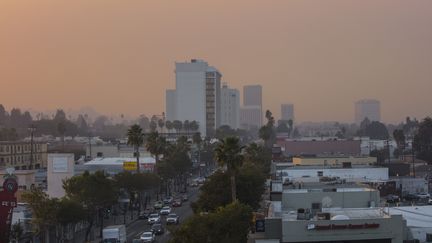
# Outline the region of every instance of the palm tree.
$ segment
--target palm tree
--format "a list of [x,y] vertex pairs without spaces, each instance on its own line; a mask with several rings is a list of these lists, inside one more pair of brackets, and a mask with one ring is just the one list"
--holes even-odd
[[188,135],[190,127],[190,123],[189,120],[185,120],[183,123],[183,128],[186,132],[187,136]]
[[194,120],[190,122],[189,126],[192,131],[197,132],[199,128],[199,125],[197,121]]
[[156,163],[160,162],[159,161],[159,155],[163,154],[165,152],[167,143],[165,139],[165,138],[159,136],[158,132],[156,131],[154,132],[153,132],[148,136],[146,144],[146,147],[149,152],[155,156]]
[[163,128],[165,125],[165,123],[163,119],[159,119],[158,121],[158,125],[160,129],[161,134],[163,130]]
[[167,129],[169,133],[170,131],[171,130],[173,129],[173,123],[171,121],[167,121],[166,120],[165,125]]
[[57,130],[60,135],[61,135],[62,147],[62,152],[66,152],[64,151],[65,149],[65,138],[66,126],[63,120],[61,121],[57,124]]
[[133,146],[135,151],[135,154],[137,162],[137,172],[141,171],[140,170],[139,161],[139,147],[143,145],[144,139],[144,135],[142,131],[142,129],[139,125],[135,124],[136,125],[133,125],[128,129],[127,136],[128,139],[127,144]]
[[231,183],[231,187],[232,201],[236,201],[236,186],[235,177],[237,172],[239,168],[242,164],[244,159],[241,153],[243,148],[240,144],[238,137],[227,137],[219,143],[215,149],[215,158],[218,162],[220,166],[226,166],[228,172],[230,176]]
[[174,120],[173,122],[173,126],[177,133],[180,131],[181,131],[182,127],[183,126],[181,121],[177,120]]

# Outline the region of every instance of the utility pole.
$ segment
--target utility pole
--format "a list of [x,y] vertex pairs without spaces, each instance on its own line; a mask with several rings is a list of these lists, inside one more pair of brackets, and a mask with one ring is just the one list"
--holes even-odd
[[414,144],[414,140],[412,140],[412,146],[411,144],[412,150],[412,160],[413,174],[414,179],[416,175],[415,174],[415,157]]
[[34,153],[33,148],[33,138],[34,132],[36,129],[36,128],[33,123],[32,125],[29,126],[28,130],[29,130],[31,135],[30,146],[31,146],[30,149],[30,161],[29,168],[27,169],[32,169],[33,167],[33,151]]

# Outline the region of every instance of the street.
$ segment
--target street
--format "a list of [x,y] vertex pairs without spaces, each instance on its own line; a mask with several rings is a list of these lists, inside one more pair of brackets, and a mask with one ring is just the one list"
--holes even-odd
[[[178,207],[171,207],[172,213],[176,213],[180,219],[180,224],[189,217],[193,214],[192,210],[189,204],[197,199],[198,195],[199,187],[189,187],[187,194],[190,200],[183,202],[182,206]],[[128,242],[132,242],[133,239],[139,239],[140,235],[146,231],[150,231],[151,225],[148,225],[147,220],[138,220],[130,224],[127,228],[127,238]],[[165,233],[161,235],[156,236],[156,242],[160,243],[167,242],[170,238],[170,233],[167,228],[165,220],[166,216],[161,216],[162,225],[165,229]]]

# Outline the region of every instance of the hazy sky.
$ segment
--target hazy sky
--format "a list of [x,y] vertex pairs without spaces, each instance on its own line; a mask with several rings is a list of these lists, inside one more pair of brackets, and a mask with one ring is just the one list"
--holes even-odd
[[15,0],[0,0],[0,100],[7,108],[16,107],[40,109],[92,107],[103,113],[149,114],[162,112],[165,108],[165,89],[174,87],[174,62],[198,58],[206,60],[222,72],[224,81],[241,90],[243,84],[263,84],[264,109],[270,109],[279,118],[281,103],[294,103],[296,119],[300,121],[320,121],[329,120],[354,121],[354,101],[363,98],[375,98],[380,100],[383,120],[390,122],[400,121],[408,115],[420,118],[432,115],[432,1],[361,0],[319,1],[261,0],[222,1],[188,0],[76,0],[70,1],[54,0],[21,1]]

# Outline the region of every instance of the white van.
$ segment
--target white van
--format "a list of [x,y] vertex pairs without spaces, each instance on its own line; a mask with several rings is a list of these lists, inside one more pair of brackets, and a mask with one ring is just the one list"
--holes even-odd
[[108,226],[103,229],[103,242],[106,243],[126,243],[127,241],[126,229],[125,225],[111,225],[113,226]]

